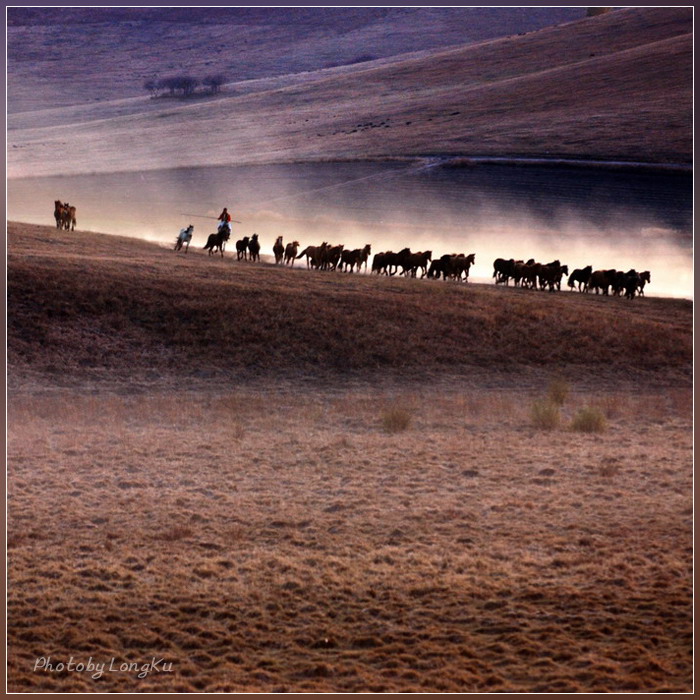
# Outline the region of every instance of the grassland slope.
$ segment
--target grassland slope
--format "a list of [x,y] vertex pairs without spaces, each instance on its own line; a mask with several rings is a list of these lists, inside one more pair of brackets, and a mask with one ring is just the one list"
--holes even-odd
[[37,371],[52,377],[119,376],[289,376],[370,374],[425,375],[485,373],[524,373],[546,369],[576,376],[648,377],[686,385],[690,381],[692,305],[687,301],[646,297],[632,301],[566,293],[553,294],[473,284],[463,285],[433,281],[326,272],[236,261],[229,251],[223,260],[192,249],[187,256],[148,242],[90,233],[58,233],[52,228],[10,223],[8,255],[8,353],[10,372]]
[[263,82],[253,89],[229,85],[219,100],[178,102],[167,100],[160,110],[147,98],[110,106],[52,111],[44,121],[35,114],[17,115],[10,123],[8,169],[10,176],[69,174],[210,165],[351,159],[378,159],[439,154],[571,157],[601,160],[692,163],[692,13],[689,8],[632,8],[531,33],[382,62],[362,63],[334,74],[322,71],[276,85]]
[[245,81],[310,71],[413,52],[487,40],[530,31],[584,17],[584,8],[503,8],[355,7],[333,8],[314,7],[258,8],[253,7],[165,8],[14,7],[8,9],[9,111],[15,113],[144,95],[143,82],[153,76],[164,77],[184,71],[200,78],[221,72],[229,81]]

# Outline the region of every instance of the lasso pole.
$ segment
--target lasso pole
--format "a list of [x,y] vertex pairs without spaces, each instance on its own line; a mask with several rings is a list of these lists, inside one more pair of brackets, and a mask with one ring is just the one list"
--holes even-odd
[[[214,220],[218,220],[218,218],[212,216],[198,215],[186,213],[181,213],[182,216],[188,216],[198,218],[205,218]],[[241,221],[233,220],[232,218],[231,222],[240,224],[242,223]]]

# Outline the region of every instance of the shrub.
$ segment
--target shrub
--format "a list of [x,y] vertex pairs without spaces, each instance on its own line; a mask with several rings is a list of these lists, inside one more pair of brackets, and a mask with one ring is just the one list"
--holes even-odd
[[550,400],[538,400],[533,403],[531,411],[531,418],[533,426],[539,429],[548,430],[556,429],[560,422],[559,406]]
[[215,94],[219,92],[221,87],[224,83],[226,79],[224,75],[220,74],[216,74],[205,77],[202,81],[202,84],[207,87],[208,87],[211,93]]
[[571,425],[571,429],[575,431],[589,433],[601,433],[607,428],[605,416],[598,408],[588,406],[580,409],[573,419]]
[[560,406],[564,404],[569,394],[569,384],[563,379],[553,379],[549,386],[548,393],[548,398],[551,402]]
[[410,426],[412,418],[411,413],[406,409],[399,407],[393,407],[383,412],[382,417],[382,425],[384,430],[389,433],[396,433],[404,431]]
[[150,79],[145,81],[143,85],[144,89],[150,92],[153,97],[157,97],[159,92],[160,87],[159,82],[155,79]]
[[157,89],[161,89],[168,90],[171,96],[180,91],[183,96],[188,96],[193,94],[197,85],[199,84],[199,80],[190,76],[184,75],[172,76],[159,80],[156,85]]

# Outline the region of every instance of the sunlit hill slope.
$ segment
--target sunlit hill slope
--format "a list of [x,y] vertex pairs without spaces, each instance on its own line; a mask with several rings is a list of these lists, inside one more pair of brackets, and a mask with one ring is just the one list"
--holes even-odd
[[181,100],[140,97],[10,115],[8,168],[10,176],[135,170],[203,165],[369,158],[378,159],[431,154],[570,157],[611,160],[688,163],[692,161],[692,8],[630,8],[529,33],[428,52],[388,58],[314,72],[226,85],[218,97]]

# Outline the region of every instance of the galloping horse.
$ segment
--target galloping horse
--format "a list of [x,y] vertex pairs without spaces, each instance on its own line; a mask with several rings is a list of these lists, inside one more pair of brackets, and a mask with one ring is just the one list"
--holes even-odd
[[571,291],[573,291],[576,284],[578,285],[578,292],[588,292],[588,284],[593,272],[591,264],[584,268],[580,269],[574,269],[568,279],[567,283]]
[[226,227],[216,233],[213,233],[209,235],[207,243],[204,247],[205,250],[209,249],[209,255],[211,255],[218,249],[222,258],[224,255],[224,249],[226,241],[228,241],[230,237],[230,230]]
[[293,241],[295,242],[290,243],[289,242],[285,248],[284,255],[284,260],[285,264],[290,264],[293,268],[294,262],[296,258],[299,245],[300,245],[298,241]]
[[247,259],[248,250],[248,246],[250,238],[246,236],[236,242],[237,256],[237,260]]
[[260,261],[260,257],[259,253],[260,249],[260,244],[258,240],[258,235],[256,232],[252,237],[248,244],[248,250],[250,257],[250,261]]
[[273,252],[275,259],[275,265],[282,263],[284,255],[285,249],[283,243],[283,236],[278,236],[273,247]]
[[187,228],[181,229],[179,234],[176,240],[174,250],[177,251],[181,250],[184,243],[186,254],[190,243],[192,239],[193,231],[194,226],[190,224]]
[[368,258],[371,252],[371,244],[366,244],[363,249],[345,250],[342,251],[340,269],[348,270],[352,273],[354,269],[356,265],[359,273],[364,262],[365,268],[366,268]]
[[644,296],[644,288],[646,283],[650,283],[650,271],[647,270],[639,273],[639,277],[638,292],[640,296]]

